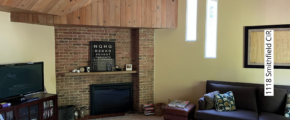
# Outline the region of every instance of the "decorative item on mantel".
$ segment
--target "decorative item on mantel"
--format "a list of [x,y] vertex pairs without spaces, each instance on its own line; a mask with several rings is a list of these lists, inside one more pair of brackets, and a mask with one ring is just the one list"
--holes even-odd
[[81,67],[83,68],[80,68],[80,72],[82,73],[85,72],[85,68]]
[[90,67],[86,67],[86,72],[90,72]]
[[116,71],[122,71],[122,67],[121,69],[119,66],[116,66]]
[[132,71],[132,64],[126,64],[126,71]]
[[79,73],[90,72],[90,67],[81,67],[79,70],[77,69],[72,70],[73,73]]
[[89,69],[93,72],[100,72],[111,71],[113,70],[112,67],[115,68],[116,63],[115,56],[115,42],[101,41],[91,41],[90,44],[91,64],[91,68]]

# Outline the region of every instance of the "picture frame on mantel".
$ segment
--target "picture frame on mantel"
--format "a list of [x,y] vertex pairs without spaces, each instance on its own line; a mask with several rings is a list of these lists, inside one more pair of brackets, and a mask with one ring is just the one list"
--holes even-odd
[[91,68],[90,67],[91,72],[105,72],[112,71],[112,68],[115,68],[116,64],[115,53],[115,42],[109,41],[90,41],[90,48]]
[[244,68],[264,68],[264,30],[274,30],[274,69],[290,69],[290,52],[287,51],[290,51],[290,25],[286,24],[288,25],[277,25],[257,26],[245,26],[244,29]]

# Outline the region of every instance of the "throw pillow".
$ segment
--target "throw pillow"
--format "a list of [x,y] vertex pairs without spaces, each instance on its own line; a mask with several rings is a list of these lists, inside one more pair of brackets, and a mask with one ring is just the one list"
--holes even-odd
[[233,91],[229,91],[229,92],[222,94],[215,94],[215,107],[217,111],[232,111],[236,110],[236,108],[234,96],[232,92]]
[[[238,86],[238,84],[236,85],[219,84],[215,84],[211,83],[210,86],[210,91],[219,91],[221,93],[225,93],[229,91],[232,91],[234,94],[236,109],[242,109],[247,110],[254,111],[258,112],[257,106],[257,89],[258,88],[254,87]],[[283,106],[282,110],[286,109],[285,108],[285,106]],[[285,95],[286,97],[286,94]],[[285,105],[285,102],[284,103]]]
[[204,95],[204,98],[206,102],[205,110],[206,108],[206,110],[214,108],[214,104],[215,106],[214,102],[215,100],[214,99],[214,95],[219,93],[219,91],[213,91],[215,92],[211,92]]
[[288,94],[287,97],[286,107],[285,112],[285,117],[290,118],[290,94]]

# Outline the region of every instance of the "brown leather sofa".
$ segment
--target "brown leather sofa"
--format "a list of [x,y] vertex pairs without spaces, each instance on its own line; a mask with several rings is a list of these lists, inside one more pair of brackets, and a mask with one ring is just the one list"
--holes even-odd
[[286,103],[286,96],[290,91],[290,86],[274,85],[274,97],[264,97],[264,84],[258,84],[242,83],[230,82],[218,81],[208,80],[206,86],[206,93],[218,90],[221,94],[229,91],[233,92],[235,98],[235,102],[237,110],[235,111],[229,111],[219,112],[214,109],[206,110],[204,109],[206,103],[203,98],[200,98],[199,103],[199,109],[196,113],[196,119],[199,120],[290,120],[284,116],[284,112]]

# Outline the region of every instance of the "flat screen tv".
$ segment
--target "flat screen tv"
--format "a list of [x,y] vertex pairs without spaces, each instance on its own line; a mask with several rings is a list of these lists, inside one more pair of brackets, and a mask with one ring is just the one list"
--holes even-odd
[[0,65],[0,100],[1,100],[12,97],[29,94],[39,92],[43,92],[44,90],[44,77],[43,66],[43,62],[39,62],[35,63],[24,63],[14,64]]

